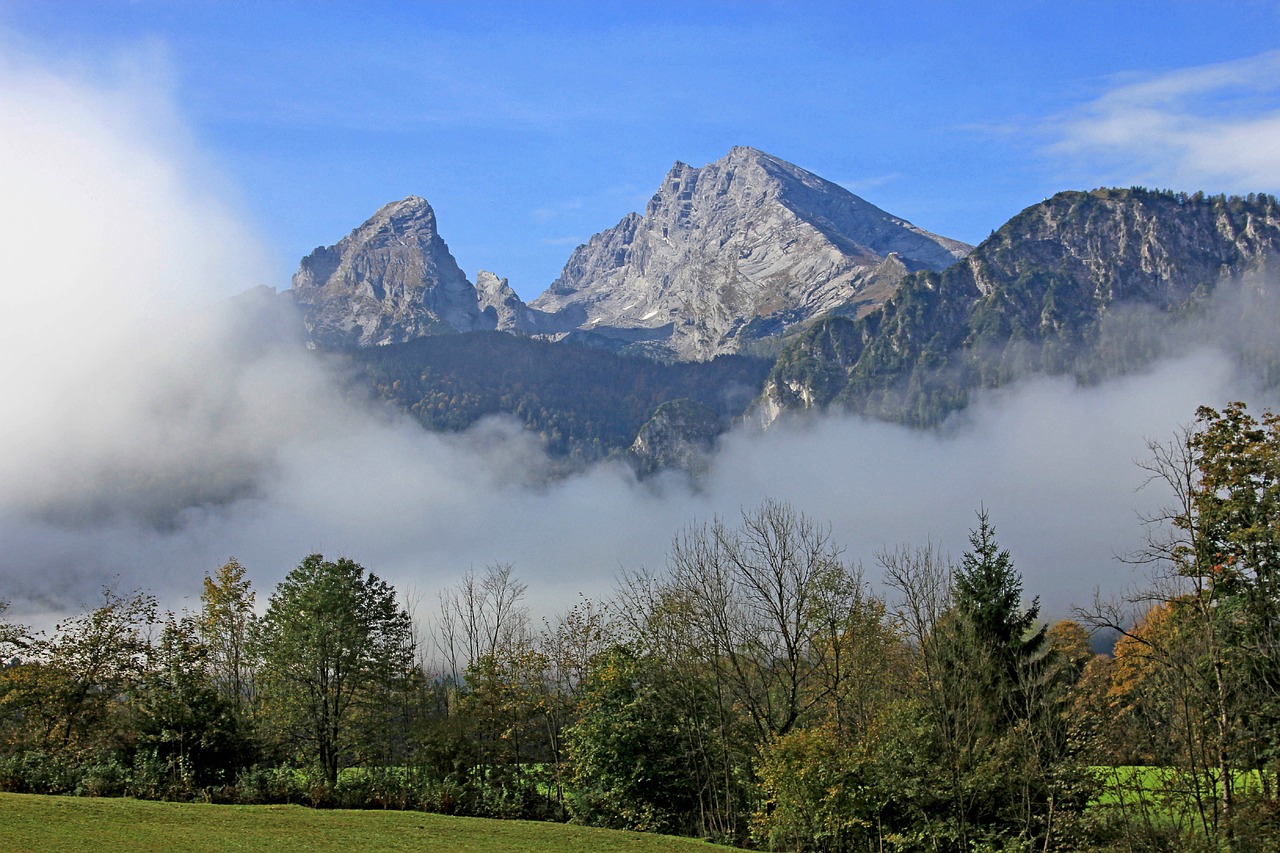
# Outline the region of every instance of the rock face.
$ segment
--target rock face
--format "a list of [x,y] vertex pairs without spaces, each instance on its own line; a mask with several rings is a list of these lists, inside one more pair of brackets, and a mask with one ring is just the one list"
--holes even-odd
[[492,327],[499,331],[514,331],[526,326],[528,309],[509,284],[507,278],[500,278],[493,273],[481,269],[477,274],[475,288],[480,311],[492,320]]
[[750,351],[754,342],[782,334],[834,310],[860,315],[884,302],[907,273],[918,270],[941,270],[967,255],[970,246],[925,231],[888,214],[842,188],[789,163],[750,148],[736,147],[724,158],[699,169],[677,162],[642,215],[632,214],[574,251],[559,278],[531,306],[556,317],[556,325],[627,344],[643,343],[681,360],[704,360],[723,353]]
[[716,439],[724,428],[716,412],[706,406],[689,399],[677,399],[661,405],[641,428],[627,453],[640,476],[647,476],[663,470],[682,470],[694,474],[701,473]]
[[475,289],[465,276],[437,232],[435,213],[426,201],[414,196],[385,206],[334,246],[317,248],[303,260],[292,282],[293,299],[302,310],[312,344],[327,348],[380,345],[407,341],[424,335],[495,328],[496,315],[484,315]]
[[909,275],[881,309],[858,319],[834,318],[814,324],[782,351],[754,412],[766,423],[784,411],[840,405],[865,414],[927,427],[965,405],[973,389],[998,386],[1031,374],[1068,374],[1085,383],[1141,369],[1159,357],[1210,344],[1236,356],[1249,373],[1264,381],[1280,376],[1280,343],[1274,331],[1280,321],[1280,303],[1273,285],[1280,262],[1280,208],[1272,196],[1227,199],[1133,189],[1061,193],[1018,214],[958,264],[942,272]]
[[490,272],[481,270],[477,273],[475,289],[485,328],[517,334],[536,335],[564,331],[558,319],[527,306],[509,285],[507,278],[501,278]]

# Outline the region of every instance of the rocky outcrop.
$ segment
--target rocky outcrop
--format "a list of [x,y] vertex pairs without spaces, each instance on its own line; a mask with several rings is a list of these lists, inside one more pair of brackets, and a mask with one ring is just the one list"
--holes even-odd
[[941,270],[968,254],[968,245],[932,234],[888,214],[846,190],[789,163],[750,148],[737,147],[722,159],[699,169],[677,162],[642,215],[633,213],[575,250],[559,278],[530,306],[557,317],[559,325],[623,345],[643,345],[682,360],[704,360],[723,353],[750,351],[761,339],[776,338],[833,311],[859,315],[880,305],[911,270]]
[[516,331],[527,325],[526,315],[528,310],[524,303],[510,286],[506,278],[500,278],[491,272],[479,270],[476,277],[475,288],[479,307],[482,314],[487,316],[486,324],[491,321],[497,331]]
[[1280,311],[1273,285],[1280,260],[1280,208],[1273,197],[1223,198],[1129,189],[1061,193],[1018,214],[959,263],[941,273],[915,273],[907,277],[882,308],[859,319],[834,318],[814,324],[781,352],[754,413],[764,422],[790,410],[840,405],[863,414],[921,425],[933,425],[966,404],[973,389],[998,386],[1031,374],[1069,374],[1085,383],[1142,369],[1159,357],[1193,346],[1213,345],[1236,355],[1255,377],[1280,376],[1280,343],[1274,335]]
[[640,476],[647,476],[662,470],[682,470],[695,475],[705,469],[706,459],[723,427],[721,420],[711,408],[689,399],[679,399],[662,404],[641,428],[627,453]]
[[507,279],[481,269],[477,274],[475,286],[478,302],[486,327],[517,334],[554,336],[567,330],[563,320],[532,308],[525,304],[509,285]]
[[379,345],[407,341],[424,335],[495,328],[496,315],[484,315],[474,286],[468,281],[438,233],[434,211],[423,198],[411,197],[386,205],[336,245],[318,248],[303,259],[292,283],[292,297],[302,311],[311,344],[326,348]]

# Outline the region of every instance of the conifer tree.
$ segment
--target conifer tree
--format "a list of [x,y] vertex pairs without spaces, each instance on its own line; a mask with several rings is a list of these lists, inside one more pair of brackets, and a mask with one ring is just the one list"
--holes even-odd
[[981,676],[989,698],[1000,703],[999,713],[1006,724],[1028,714],[1028,691],[1037,674],[1046,645],[1046,625],[1036,628],[1039,615],[1038,596],[1025,611],[1022,607],[1023,584],[1008,551],[999,547],[986,508],[978,511],[979,527],[970,533],[970,550],[965,552],[954,581],[955,608],[973,642],[973,648],[987,664]]

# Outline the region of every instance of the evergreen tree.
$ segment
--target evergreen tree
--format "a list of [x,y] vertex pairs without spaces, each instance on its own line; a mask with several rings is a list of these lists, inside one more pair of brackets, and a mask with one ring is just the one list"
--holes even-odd
[[1008,551],[999,547],[986,508],[978,511],[979,527],[970,533],[970,550],[965,552],[954,581],[954,605],[964,629],[973,639],[972,649],[982,656],[986,666],[974,668],[991,700],[1000,704],[998,711],[1004,722],[1011,723],[1028,713],[1028,694],[1039,670],[1046,646],[1046,625],[1036,628],[1039,615],[1038,596],[1025,611],[1022,607],[1023,584]]

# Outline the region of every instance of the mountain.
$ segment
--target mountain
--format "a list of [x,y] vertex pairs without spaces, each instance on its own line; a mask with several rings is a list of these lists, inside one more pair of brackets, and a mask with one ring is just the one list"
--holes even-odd
[[933,235],[890,215],[836,185],[791,164],[750,148],[736,147],[720,160],[698,169],[677,162],[641,216],[633,213],[575,250],[557,281],[527,306],[504,279],[482,270],[472,285],[438,233],[435,213],[426,201],[414,196],[386,205],[335,245],[318,248],[303,259],[292,283],[292,299],[302,309],[311,344],[329,350],[400,343],[424,336],[485,329],[573,339],[601,348],[655,356],[661,360],[705,360],[724,353],[769,353],[778,339],[831,312],[859,315],[881,304],[908,272],[944,268],[970,251],[966,244]]
[[882,308],[857,319],[834,317],[813,324],[780,353],[755,412],[766,424],[784,411],[838,406],[876,417],[927,427],[965,406],[975,388],[998,386],[1030,374],[1071,374],[1084,383],[1135,370],[1181,348],[1213,342],[1234,353],[1255,376],[1273,384],[1280,376],[1280,343],[1275,334],[1280,312],[1275,283],[1280,272],[1280,211],[1273,196],[1209,197],[1134,188],[1061,193],[1016,215],[962,261],[941,272],[918,272],[906,277]]
[[495,328],[498,313],[484,314],[475,288],[467,279],[437,232],[435,213],[425,199],[412,197],[386,205],[334,246],[320,247],[304,258],[292,281],[292,298],[301,309],[311,342],[323,348],[382,345],[405,341],[426,335]]
[[362,384],[433,429],[463,429],[486,415],[508,414],[539,434],[551,455],[578,462],[623,455],[643,473],[674,465],[693,468],[719,432],[745,412],[765,425],[788,411],[834,407],[917,426],[934,426],[968,404],[973,392],[1037,374],[1070,375],[1085,383],[1141,369],[1160,357],[1210,342],[1224,348],[1262,383],[1280,387],[1280,216],[1274,196],[1211,197],[1131,188],[1061,193],[1018,214],[975,249],[922,231],[809,172],[753,149],[739,148],[701,169],[677,163],[646,208],[579,247],[549,291],[527,306],[504,279],[482,270],[471,285],[439,236],[432,207],[416,196],[387,205],[336,245],[311,252],[295,274],[291,299],[302,309],[311,346],[342,351]]
[[635,350],[683,360],[703,360],[723,353],[752,351],[762,340],[781,336],[830,312],[863,313],[880,305],[910,271],[944,269],[969,252],[967,244],[934,235],[889,214],[840,187],[794,165],[751,148],[735,147],[722,159],[700,168],[676,162],[642,215],[631,213],[613,228],[596,235],[574,251],[559,278],[530,306],[556,318],[556,328]]

